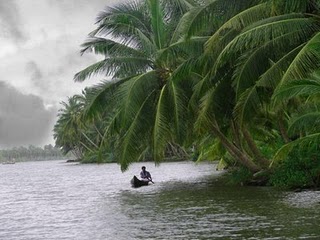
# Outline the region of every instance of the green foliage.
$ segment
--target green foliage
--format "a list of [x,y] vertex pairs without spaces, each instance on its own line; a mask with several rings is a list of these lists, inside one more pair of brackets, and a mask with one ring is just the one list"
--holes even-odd
[[267,157],[268,159],[272,159],[272,158],[280,147],[284,144],[282,139],[279,137],[275,138],[270,140],[272,141],[267,141],[261,142],[259,143],[259,147],[263,155]]
[[[133,1],[117,4],[100,13],[97,20],[97,28],[91,33],[89,38],[82,46],[82,53],[91,53],[103,55],[104,59],[75,74],[74,81],[82,81],[94,75],[102,75],[113,79],[113,81],[105,82],[93,88],[93,96],[84,109],[80,109],[80,113],[87,112],[80,120],[86,123],[85,128],[79,125],[77,129],[81,134],[82,142],[75,133],[71,135],[75,138],[67,140],[61,144],[74,140],[74,145],[70,146],[79,149],[86,159],[94,159],[97,151],[104,151],[104,146],[93,140],[91,135],[87,134],[89,115],[102,114],[106,110],[100,107],[106,104],[111,116],[111,122],[102,118],[104,127],[101,131],[103,144],[113,141],[112,152],[117,162],[121,164],[121,170],[125,171],[131,162],[143,160],[145,151],[151,151],[154,161],[161,161],[165,156],[165,152],[169,143],[175,143],[182,145],[187,141],[189,120],[188,115],[188,101],[191,95],[195,77],[200,70],[189,63],[202,53],[202,47],[206,38],[194,38],[186,39],[184,32],[180,31],[186,23],[180,21],[183,15],[192,8],[201,5],[202,1],[191,1],[187,0],[171,1]],[[56,135],[57,140],[64,132],[57,128],[60,133]],[[89,137],[82,139],[84,134]]]
[[270,183],[271,185],[283,188],[291,188],[289,189],[297,188],[316,187],[320,186],[320,180],[319,182],[320,174],[320,155],[318,147],[314,147],[310,149],[306,148],[297,148],[292,151],[288,156],[288,158],[281,162],[276,166],[274,171],[270,179]]
[[105,153],[100,153],[97,151],[93,152],[88,152],[86,153],[81,161],[81,163],[87,164],[90,163],[112,163],[116,162],[116,161],[112,153],[104,152]]
[[236,168],[231,170],[230,174],[228,179],[230,184],[237,184],[246,185],[253,177],[253,176],[252,172],[247,169],[248,168],[242,167],[238,167]]
[[[232,165],[240,163],[255,172],[267,167],[260,159],[284,158],[282,153],[288,153],[299,141],[292,141],[299,137],[307,137],[308,143],[318,136],[318,114],[311,110],[305,116],[294,119],[297,107],[303,105],[302,99],[311,99],[310,94],[318,95],[318,81],[296,80],[308,77],[310,73],[320,66],[320,41],[319,0],[211,0],[207,1],[197,0],[152,0],[145,1],[135,0],[105,9],[97,18],[97,27],[82,46],[82,53],[91,53],[104,56],[102,60],[91,65],[75,75],[75,81],[82,81],[98,74],[114,80],[101,82],[83,95],[70,98],[60,113],[54,130],[56,142],[65,152],[73,151],[83,158],[84,162],[116,161],[121,164],[121,169],[125,171],[130,163],[148,158],[157,162],[166,157],[174,157],[177,153],[194,145],[194,160],[217,160]],[[308,161],[309,152],[304,151],[309,147],[305,144],[297,155],[292,155],[279,165],[271,165],[276,167],[272,184],[279,186],[306,186],[315,183],[319,168]],[[253,176],[246,168],[240,168],[232,172],[233,183],[247,183]],[[318,108],[318,99],[314,95],[311,103]],[[288,133],[289,122],[294,135]],[[170,144],[176,151],[168,151]],[[251,132],[245,135],[244,128]],[[285,141],[290,144],[283,147]]]

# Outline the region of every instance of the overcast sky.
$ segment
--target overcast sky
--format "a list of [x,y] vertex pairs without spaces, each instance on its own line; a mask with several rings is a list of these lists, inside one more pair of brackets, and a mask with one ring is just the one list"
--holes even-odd
[[0,0],[0,135],[0,148],[4,148],[30,144],[41,146],[54,142],[52,136],[52,130],[61,101],[66,101],[68,96],[81,92],[84,87],[94,84],[97,80],[88,80],[83,83],[73,83],[73,77],[75,73],[81,70],[96,60],[95,56],[91,55],[80,56],[80,44],[84,42],[88,33],[95,28],[94,22],[97,14],[107,6],[111,6],[120,0]]

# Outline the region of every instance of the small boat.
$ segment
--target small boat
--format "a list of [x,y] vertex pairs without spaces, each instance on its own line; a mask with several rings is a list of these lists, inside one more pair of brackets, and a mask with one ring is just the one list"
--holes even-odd
[[10,160],[3,162],[1,163],[3,164],[15,164],[15,159],[11,160]]
[[8,157],[10,158],[8,159],[7,160],[2,162],[2,164],[15,164],[16,160],[15,162],[15,158]]
[[140,180],[135,176],[134,176],[131,181],[131,183],[132,187],[137,188],[143,186],[147,186],[149,183],[149,181],[144,181]]

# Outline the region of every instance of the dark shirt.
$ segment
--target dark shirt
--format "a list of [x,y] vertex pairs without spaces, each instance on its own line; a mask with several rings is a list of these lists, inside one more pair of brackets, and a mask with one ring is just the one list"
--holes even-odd
[[151,174],[147,171],[141,171],[140,173],[140,177],[143,179],[151,179]]

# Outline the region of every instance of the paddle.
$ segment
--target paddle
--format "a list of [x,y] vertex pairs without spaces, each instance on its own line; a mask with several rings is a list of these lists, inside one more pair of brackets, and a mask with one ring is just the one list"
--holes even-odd
[[154,182],[149,178],[148,177],[149,182],[152,182],[154,185]]

